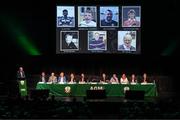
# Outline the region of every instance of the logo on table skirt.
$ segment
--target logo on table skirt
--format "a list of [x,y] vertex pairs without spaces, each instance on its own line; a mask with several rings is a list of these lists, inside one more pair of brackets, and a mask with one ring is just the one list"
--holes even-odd
[[27,90],[25,89],[21,89],[22,92]]
[[20,81],[20,84],[23,85],[24,85],[24,81]]
[[129,90],[131,89],[128,87],[124,87],[124,93]]
[[67,86],[65,88],[65,93],[70,93],[71,91],[71,87]]
[[92,86],[91,85],[90,90],[104,90],[103,86]]

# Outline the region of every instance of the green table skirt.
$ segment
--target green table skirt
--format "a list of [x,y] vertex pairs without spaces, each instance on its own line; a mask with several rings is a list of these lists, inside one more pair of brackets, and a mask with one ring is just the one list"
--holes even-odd
[[110,96],[113,97],[117,96],[121,97],[125,96],[125,92],[126,90],[130,90],[145,91],[145,96],[148,97],[153,97],[157,96],[156,84],[148,84],[144,85],[138,84],[134,85],[128,84],[54,84],[38,83],[36,87],[36,89],[49,89],[51,95],[60,96],[86,96],[86,91],[89,90],[105,90],[106,92],[106,96]]

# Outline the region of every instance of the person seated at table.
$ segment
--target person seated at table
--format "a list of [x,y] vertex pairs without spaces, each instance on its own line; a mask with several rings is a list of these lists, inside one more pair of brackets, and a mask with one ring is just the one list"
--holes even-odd
[[64,72],[61,72],[58,78],[58,83],[66,83],[67,81],[66,82],[66,77],[64,76]]
[[119,83],[118,79],[116,75],[117,74],[113,74],[113,75],[110,80],[110,83]]
[[148,83],[147,76],[146,72],[145,74],[144,72],[142,82],[140,83],[144,84]]
[[100,83],[108,83],[109,81],[105,73],[103,73],[100,79]]
[[52,72],[50,77],[49,78],[48,82],[56,83],[57,82],[57,78],[54,73],[55,72]]
[[129,82],[125,74],[122,74],[122,77],[120,79],[121,84],[128,84]]
[[48,79],[45,73],[46,72],[42,72],[40,76],[40,78],[39,82],[45,82],[43,83],[47,82]]
[[69,83],[75,83],[76,82],[75,77],[73,73],[70,74],[70,78],[68,82]]
[[135,74],[132,74],[131,77],[130,83],[132,84],[136,84],[137,82],[137,80]]
[[85,77],[84,73],[81,73],[81,78],[80,76],[79,84],[83,84],[86,83],[85,78]]

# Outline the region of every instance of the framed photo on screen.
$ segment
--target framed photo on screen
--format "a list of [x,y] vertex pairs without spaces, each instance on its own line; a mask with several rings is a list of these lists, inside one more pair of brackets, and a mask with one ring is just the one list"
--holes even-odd
[[103,7],[100,7],[100,27],[119,27],[119,7],[114,7],[107,6]]
[[97,51],[102,50],[104,51],[107,50],[107,32],[105,31],[88,31],[88,50],[99,50]]
[[74,6],[57,6],[57,27],[75,27],[75,10]]
[[61,31],[60,34],[60,51],[75,51],[79,50],[79,31]]
[[96,6],[78,6],[78,27],[97,27],[97,10]]

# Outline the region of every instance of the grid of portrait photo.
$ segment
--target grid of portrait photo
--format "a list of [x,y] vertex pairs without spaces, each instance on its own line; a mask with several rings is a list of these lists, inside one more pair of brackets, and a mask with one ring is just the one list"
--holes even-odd
[[89,53],[97,51],[97,52],[108,53],[140,53],[140,42],[141,20],[141,6],[99,6],[93,5],[95,6],[57,6],[56,9],[56,47],[56,53]]

